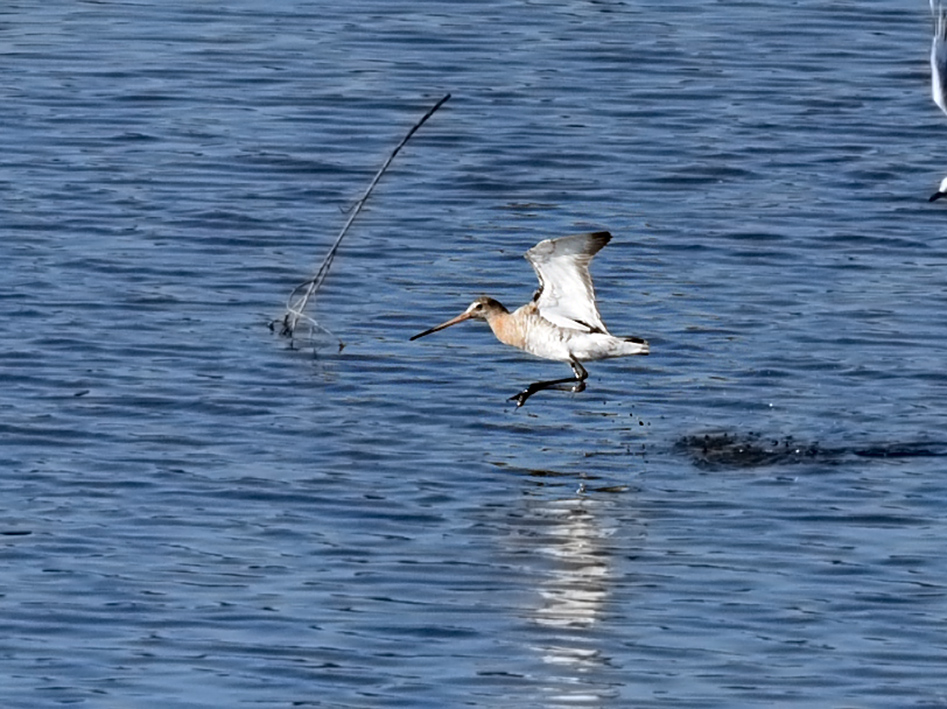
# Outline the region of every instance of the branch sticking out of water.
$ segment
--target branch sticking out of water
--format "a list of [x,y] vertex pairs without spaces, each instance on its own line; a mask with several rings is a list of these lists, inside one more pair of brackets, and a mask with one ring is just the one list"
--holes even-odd
[[[342,240],[369,197],[371,193],[398,153],[420,127],[450,98],[450,94],[446,94],[411,128],[375,175],[365,192],[352,208],[348,218],[319,268],[313,277],[295,287],[287,300],[286,311],[282,318],[272,321],[270,326],[273,330],[277,322],[281,322],[280,334],[285,337],[293,337],[301,320],[309,324],[310,328],[324,332],[335,337],[330,331],[321,325],[313,318],[303,313],[308,303],[324,282]],[[340,352],[344,345],[340,339],[339,344]]]

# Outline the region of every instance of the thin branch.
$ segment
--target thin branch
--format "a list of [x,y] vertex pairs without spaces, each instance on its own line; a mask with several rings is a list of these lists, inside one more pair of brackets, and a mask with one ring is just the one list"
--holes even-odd
[[[281,336],[293,337],[299,322],[302,318],[312,326],[327,333],[332,334],[311,317],[304,315],[304,311],[313,295],[318,291],[326,277],[343,238],[366,202],[375,187],[398,153],[420,127],[450,98],[450,94],[446,94],[413,126],[392,152],[386,161],[375,175],[365,192],[355,204],[341,231],[334,242],[316,273],[313,277],[295,287],[287,300],[286,312],[282,318]],[[270,324],[272,328],[278,320]],[[340,350],[344,345],[340,340]]]

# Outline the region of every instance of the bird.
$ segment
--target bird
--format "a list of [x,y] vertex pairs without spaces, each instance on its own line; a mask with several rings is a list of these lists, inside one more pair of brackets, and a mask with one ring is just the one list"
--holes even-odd
[[577,393],[583,391],[588,374],[582,362],[636,355],[649,355],[649,342],[639,337],[621,337],[610,334],[601,318],[596,302],[589,266],[591,259],[613,238],[608,231],[599,231],[543,240],[524,253],[537,274],[539,286],[531,301],[511,312],[495,299],[485,296],[478,297],[460,315],[411,337],[412,341],[467,320],[485,320],[499,341],[541,358],[565,362],[571,366],[574,377],[535,382],[509,398],[519,409],[533,394],[545,389],[564,389]]
[[[933,101],[947,115],[947,10],[938,3],[936,11],[932,0],[931,7],[935,17],[935,28],[930,57],[931,67],[931,84]],[[941,182],[937,190],[928,200],[932,202],[947,196],[947,176]]]

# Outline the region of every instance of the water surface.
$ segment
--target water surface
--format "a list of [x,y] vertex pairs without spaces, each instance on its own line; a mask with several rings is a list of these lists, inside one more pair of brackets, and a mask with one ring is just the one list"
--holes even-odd
[[[0,12],[3,63],[0,252],[2,495],[5,707],[442,706],[530,707],[943,706],[946,616],[943,339],[947,254],[943,205],[926,202],[947,168],[942,149],[947,122],[929,98],[927,5],[911,3],[637,2],[443,2],[267,3],[248,0],[228,4],[23,2]],[[482,292],[515,307],[533,294],[534,276],[522,253],[543,237],[607,228],[615,237],[592,265],[603,316],[614,332],[649,338],[652,356],[591,364],[585,393],[539,393],[519,412],[505,399],[533,380],[567,376],[566,368],[504,348],[474,323],[410,343],[408,337],[459,312]],[[336,335],[289,343],[268,330],[292,288],[316,267],[372,176],[409,127],[447,91],[453,97],[404,148],[349,233],[311,314]],[[778,451],[814,451],[708,465],[681,441],[710,434]],[[911,447],[931,455],[855,455]]]

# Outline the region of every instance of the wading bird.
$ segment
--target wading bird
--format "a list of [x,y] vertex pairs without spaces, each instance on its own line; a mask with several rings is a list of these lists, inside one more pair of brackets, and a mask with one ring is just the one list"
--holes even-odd
[[485,320],[499,341],[542,358],[566,362],[571,366],[575,377],[536,382],[510,398],[520,407],[536,392],[552,388],[564,388],[573,392],[583,392],[588,374],[581,362],[649,353],[648,342],[640,338],[612,336],[607,330],[596,306],[593,286],[588,267],[592,257],[611,240],[609,232],[595,232],[544,240],[526,252],[525,256],[537,273],[540,285],[531,301],[511,313],[499,302],[489,297],[479,297],[460,315],[410,338],[414,340],[469,319]]
[[[930,60],[931,64],[932,98],[945,114],[947,114],[947,11],[939,2],[935,10],[934,0],[931,0],[931,8],[935,16],[935,30],[932,44]],[[928,200],[932,202],[947,196],[947,176],[941,182],[939,188]]]

